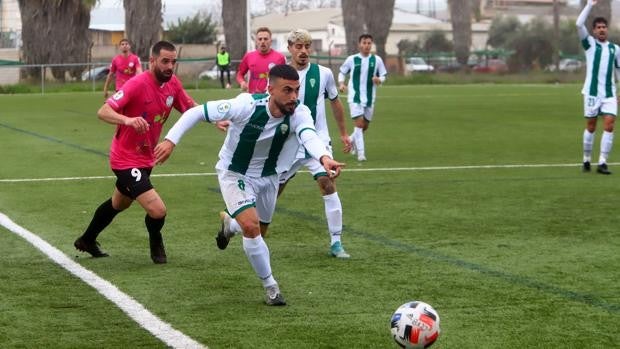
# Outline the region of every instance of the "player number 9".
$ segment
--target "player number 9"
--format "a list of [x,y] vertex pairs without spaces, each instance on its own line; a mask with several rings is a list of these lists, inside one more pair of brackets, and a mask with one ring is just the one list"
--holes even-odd
[[131,170],[131,174],[133,178],[134,177],[136,182],[139,182],[141,179],[141,172],[140,170],[136,168],[132,168]]

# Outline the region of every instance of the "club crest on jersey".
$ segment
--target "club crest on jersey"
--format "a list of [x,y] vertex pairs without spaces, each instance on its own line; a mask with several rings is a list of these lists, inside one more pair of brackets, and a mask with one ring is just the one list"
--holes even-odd
[[117,101],[121,99],[124,95],[123,90],[120,90],[114,94],[112,98]]
[[272,62],[268,64],[268,68],[269,70],[275,66],[276,64]]
[[173,103],[174,98],[172,97],[174,96],[168,96],[166,100],[166,105],[167,107],[171,107]]
[[228,102],[223,102],[218,105],[217,108],[218,113],[223,114],[227,114],[231,107],[231,104]]
[[288,125],[286,124],[281,124],[279,127],[281,134],[283,134],[283,135],[287,133],[288,129]]
[[128,66],[131,67],[135,66],[134,65],[134,62],[129,62]]
[[308,80],[310,81],[309,82],[312,88],[314,88],[316,83],[316,79],[312,78]]

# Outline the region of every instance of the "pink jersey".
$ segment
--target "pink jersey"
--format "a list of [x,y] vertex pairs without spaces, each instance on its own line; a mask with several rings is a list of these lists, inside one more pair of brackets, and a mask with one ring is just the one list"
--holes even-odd
[[115,87],[116,91],[120,90],[126,82],[134,76],[135,76],[137,67],[141,64],[138,56],[130,53],[126,58],[123,54],[116,55],[112,61],[110,68],[110,72],[115,73]]
[[119,170],[135,168],[150,168],[155,165],[154,148],[157,144],[163,127],[173,107],[181,113],[194,106],[194,101],[184,90],[180,81],[174,76],[166,83],[160,86],[151,72],[147,71],[136,76],[130,80],[116,93],[105,102],[117,112],[128,117],[142,117],[149,123],[149,131],[143,134],[139,134],[131,127],[123,125],[118,125],[111,144],[110,155],[110,165],[113,170]]
[[275,65],[282,64],[286,64],[286,59],[284,55],[274,50],[270,50],[270,52],[265,55],[255,50],[245,54],[238,68],[236,78],[239,83],[243,82],[248,71],[250,72],[248,87],[248,93],[264,93],[267,89],[269,70]]

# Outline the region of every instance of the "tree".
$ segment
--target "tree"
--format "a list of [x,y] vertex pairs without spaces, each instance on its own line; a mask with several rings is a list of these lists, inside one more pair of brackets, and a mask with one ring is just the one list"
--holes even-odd
[[453,39],[455,55],[457,60],[462,66],[466,66],[470,55],[471,37],[471,20],[472,12],[470,0],[448,0],[449,7],[452,26]]
[[546,20],[539,18],[534,18],[526,25],[521,28],[513,40],[510,44],[510,48],[516,52],[510,58],[508,62],[512,69],[525,70],[529,70],[533,68],[542,68],[547,66],[552,63],[553,51],[553,32],[552,27]]
[[216,40],[217,31],[215,23],[213,23],[211,15],[199,12],[192,17],[188,17],[182,20],[178,19],[177,24],[170,24],[166,36],[168,40],[177,43],[200,44],[211,44]]
[[[515,16],[499,16],[494,18],[489,28],[488,35],[487,44],[494,48],[507,48],[514,37],[518,33],[521,28],[521,24]],[[574,25],[572,30],[576,32]]]
[[576,29],[574,20],[565,20],[560,22],[559,32],[559,37],[558,48],[561,55],[575,56],[579,55],[583,53],[583,48]]
[[422,46],[423,51],[427,53],[452,52],[454,48],[453,44],[446,37],[445,33],[440,30],[434,30],[424,36],[424,43]]
[[162,36],[162,5],[161,0],[150,0],[147,7],[143,0],[123,0],[125,12],[125,29],[126,35],[132,44],[133,51],[139,56],[142,61],[147,61],[150,55],[150,48],[157,42],[161,40]]
[[241,60],[247,49],[247,31],[248,31],[246,19],[247,9],[247,0],[222,0],[222,15],[223,25],[226,43],[230,56],[232,60]]
[[361,34],[365,33],[366,29],[364,20],[365,16],[365,5],[364,7],[365,0],[357,1],[359,0],[342,0],[341,5],[343,16],[343,24],[345,29],[345,33],[347,50],[347,54],[351,55],[358,52],[358,39]]
[[373,35],[376,48],[379,55],[385,58],[385,45],[392,21],[395,1],[393,0],[378,1],[368,0],[341,0],[341,6],[343,13],[343,22],[345,29],[347,48],[348,54],[353,54],[357,52],[358,43],[358,39],[361,34],[368,33]]
[[[603,17],[609,22],[611,27],[612,19],[611,4],[611,0],[598,0],[597,4],[593,7],[587,19],[586,23],[586,27],[591,31],[593,19],[597,17]],[[582,9],[586,4],[588,0],[581,0]]]
[[385,58],[386,54],[385,47],[392,22],[394,11],[395,0],[384,0],[382,1],[367,1],[367,6],[365,11],[367,28],[368,32],[373,36],[378,56]]
[[[96,1],[76,0],[18,0],[22,23],[22,52],[24,62],[28,64],[73,63],[82,63],[87,61],[88,52],[91,44],[88,28],[90,20],[90,11]],[[72,77],[79,77],[84,67],[52,67],[52,75],[59,80],[64,80],[67,70]],[[26,75],[36,78],[40,78],[40,69],[34,68],[25,70]]]

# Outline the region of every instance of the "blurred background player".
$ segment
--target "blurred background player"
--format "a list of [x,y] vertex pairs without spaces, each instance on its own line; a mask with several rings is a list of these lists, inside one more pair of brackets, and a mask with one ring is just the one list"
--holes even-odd
[[[220,80],[222,88],[226,88],[227,89],[231,87],[230,76],[230,56],[226,49],[226,45],[222,45],[219,52],[217,54],[216,59],[216,63],[218,67],[220,74]],[[227,76],[227,84],[224,83],[224,72]]]
[[[236,75],[236,79],[242,90],[251,93],[265,93],[267,89],[269,70],[275,65],[282,64],[286,64],[286,59],[283,54],[276,51],[271,48],[272,41],[270,28],[265,27],[257,28],[255,42],[256,49],[245,54],[241,61]],[[249,71],[248,83],[244,78]]]
[[[269,95],[243,93],[232,99],[207,102],[203,105],[191,109],[182,115],[155,150],[158,163],[166,161],[184,134],[200,121],[213,123],[226,120],[231,122],[216,165],[220,190],[228,211],[237,221],[243,232],[243,249],[256,274],[261,280],[266,293],[266,304],[278,306],[286,304],[271,270],[269,249],[262,236],[267,230],[275,210],[278,187],[278,174],[290,164],[301,143],[312,157],[321,163],[325,171],[334,177],[338,176],[343,164],[333,160],[314,129],[312,117],[308,108],[298,103],[299,77],[295,69],[286,65],[276,65],[270,70]],[[216,239],[219,249],[225,249],[232,235],[222,229]]]
[[585,51],[587,72],[582,92],[584,99],[584,115],[586,119],[586,127],[583,134],[583,163],[582,168],[584,172],[589,172],[591,168],[591,156],[598,116],[602,116],[604,123],[604,129],[600,145],[600,152],[597,169],[598,173],[607,175],[611,174],[607,165],[608,156],[612,149],[614,125],[618,107],[614,69],[620,67],[620,47],[608,41],[608,24],[606,18],[598,17],[593,20],[592,27],[594,36],[589,35],[585,24],[591,9],[597,2],[596,0],[589,0],[576,21],[579,38]]
[[350,137],[353,145],[352,154],[357,153],[357,157],[358,161],[366,161],[364,141],[364,132],[368,129],[370,121],[372,121],[376,96],[376,87],[384,82],[386,78],[387,72],[381,57],[371,54],[371,50],[373,43],[373,37],[369,34],[364,34],[359,37],[358,42],[359,53],[349,56],[341,66],[338,77],[341,92],[345,92],[347,88],[345,84],[346,75],[351,74],[348,83],[348,100],[351,117],[354,121],[355,128]]
[[[309,32],[303,29],[298,29],[291,32],[288,37],[288,49],[291,55],[290,65],[298,71],[300,84],[299,100],[310,109],[316,130],[328,151],[332,153],[331,141],[328,130],[325,106],[325,99],[329,99],[333,114],[345,152],[350,152],[351,142],[346,130],[344,115],[344,108],[338,97],[338,88],[331,70],[318,64],[310,63],[309,59],[312,49],[312,38]],[[318,161],[308,156],[304,148],[300,147],[297,157],[290,170],[280,175],[280,186],[278,196],[283,192],[289,180],[293,178],[299,169],[304,166],[308,169],[316,181],[324,201],[325,214],[331,239],[330,246],[330,254],[338,258],[350,258],[349,254],[344,250],[341,240],[343,215],[341,202],[336,189],[335,178],[330,177]]]
[[125,82],[132,78],[134,76],[142,72],[142,69],[139,57],[131,52],[131,46],[128,39],[124,38],[119,43],[119,48],[121,53],[114,57],[110,65],[108,74],[103,88],[104,94],[104,98],[108,98],[108,88],[112,75],[115,75],[115,90],[117,91],[121,89]]
[[150,252],[152,261],[157,264],[167,263],[167,258],[161,233],[167,212],[165,204],[150,182],[150,175],[155,163],[154,149],[157,144],[163,127],[173,108],[183,112],[196,105],[192,98],[185,92],[180,81],[174,76],[173,71],[177,58],[176,48],[170,42],[160,41],[152,47],[149,62],[149,70],[131,79],[98,110],[99,118],[108,123],[117,125],[110,148],[110,166],[117,178],[112,197],[104,202],[97,208],[89,225],[85,231],[74,243],[76,249],[90,254],[94,257],[105,257],[109,255],[100,250],[97,240],[98,235],[110,224],[117,214],[126,209],[136,200],[146,212],[145,222],[149,237]]

